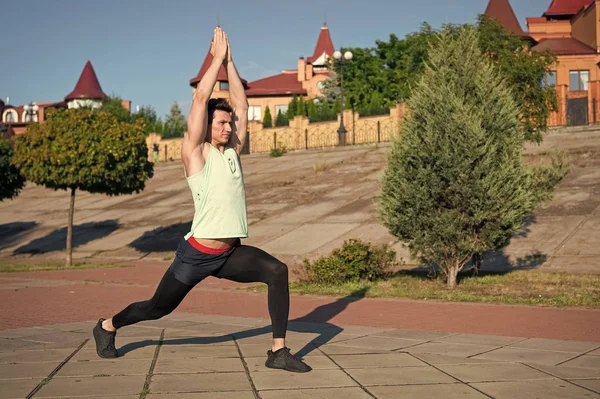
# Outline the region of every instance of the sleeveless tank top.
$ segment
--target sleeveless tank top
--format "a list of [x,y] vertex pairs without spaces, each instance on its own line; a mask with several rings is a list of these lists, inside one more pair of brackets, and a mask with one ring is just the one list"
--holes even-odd
[[195,212],[190,232],[184,238],[189,240],[190,237],[208,239],[231,238],[247,238],[248,232],[247,212],[243,176],[238,154],[233,148],[225,147],[223,154],[211,144],[208,156],[202,171],[186,178],[193,196]]

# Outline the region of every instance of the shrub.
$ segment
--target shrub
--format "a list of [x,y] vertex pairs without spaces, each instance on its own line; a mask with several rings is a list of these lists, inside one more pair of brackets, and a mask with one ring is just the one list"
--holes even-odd
[[390,269],[394,264],[396,255],[395,251],[389,249],[387,245],[379,246],[375,246],[357,239],[351,239],[344,242],[341,248],[336,249],[329,255],[324,256],[312,262],[308,260],[304,260],[302,281],[311,283],[335,285],[347,282],[370,281],[374,281],[382,279],[386,277],[390,274]]

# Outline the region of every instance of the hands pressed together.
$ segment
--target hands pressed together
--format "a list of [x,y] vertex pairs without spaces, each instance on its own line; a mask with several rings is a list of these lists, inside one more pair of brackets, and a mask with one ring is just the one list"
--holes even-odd
[[229,43],[227,35],[218,25],[214,30],[210,53],[216,59],[221,62],[226,61],[231,61],[231,52]]

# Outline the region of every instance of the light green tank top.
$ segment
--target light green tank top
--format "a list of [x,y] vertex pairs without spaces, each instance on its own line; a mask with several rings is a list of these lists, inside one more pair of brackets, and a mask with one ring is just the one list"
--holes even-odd
[[193,196],[195,212],[190,232],[185,236],[186,241],[189,237],[209,239],[230,238],[246,238],[248,234],[247,212],[243,176],[238,154],[233,148],[226,147],[223,154],[211,144],[206,162],[202,171],[187,178],[188,183]]

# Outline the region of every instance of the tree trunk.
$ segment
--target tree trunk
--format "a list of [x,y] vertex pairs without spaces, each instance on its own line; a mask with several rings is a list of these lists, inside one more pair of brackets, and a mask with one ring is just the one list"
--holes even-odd
[[448,266],[447,277],[447,288],[450,289],[455,289],[456,287],[457,282],[458,266],[453,264],[452,264]]
[[72,237],[73,221],[75,198],[75,194],[76,188],[71,188],[70,205],[68,217],[68,223],[66,243],[66,268],[70,268],[72,264]]
[[472,258],[473,272],[473,276],[477,276],[479,273],[481,262],[481,256],[479,253],[475,253]]

